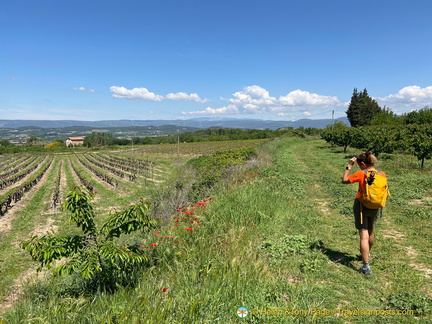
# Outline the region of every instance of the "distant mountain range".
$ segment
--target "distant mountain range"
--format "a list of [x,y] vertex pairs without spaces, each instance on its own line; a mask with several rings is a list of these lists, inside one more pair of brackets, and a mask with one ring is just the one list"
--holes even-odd
[[83,126],[97,128],[103,128],[141,126],[153,126],[174,125],[182,127],[191,127],[203,129],[214,127],[253,129],[276,129],[286,127],[291,127],[295,128],[302,127],[308,128],[309,127],[322,129],[334,122],[341,121],[349,125],[347,118],[343,117],[334,120],[330,119],[302,119],[295,121],[280,121],[272,120],[250,119],[220,118],[199,118],[183,120],[112,120],[90,121],[60,120],[0,120],[0,128],[13,128],[15,129],[23,127],[54,128],[60,128],[76,126]]

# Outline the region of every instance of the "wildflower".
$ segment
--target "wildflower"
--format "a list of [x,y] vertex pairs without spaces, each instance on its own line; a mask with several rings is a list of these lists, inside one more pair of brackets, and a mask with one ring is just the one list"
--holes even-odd
[[167,290],[167,288],[163,288],[162,291],[162,292],[166,292]]
[[175,218],[172,218],[176,220],[180,218],[178,217],[174,217]]
[[157,246],[159,244],[155,243],[152,243],[151,246]]
[[195,221],[190,221],[191,224],[195,223],[193,222]]
[[186,231],[193,231],[193,228],[187,228]]
[[125,246],[124,245],[120,245],[120,248],[124,248]]
[[140,246],[141,250],[142,249],[146,247],[143,245]]

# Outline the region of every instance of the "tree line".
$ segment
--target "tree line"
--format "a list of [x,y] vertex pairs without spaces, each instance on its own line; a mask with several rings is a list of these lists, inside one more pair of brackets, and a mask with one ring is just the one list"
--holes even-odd
[[[169,144],[215,141],[249,140],[252,139],[267,139],[285,136],[297,136],[301,137],[312,136],[319,136],[321,131],[320,129],[308,127],[309,128],[300,127],[298,128],[288,127],[275,130],[267,129],[262,130],[258,129],[242,129],[220,128],[212,128],[200,130],[192,132],[184,132],[172,135],[145,137],[134,137],[130,139],[122,138],[115,138],[112,134],[105,132],[93,132],[84,138],[83,146],[90,148],[114,146]],[[0,140],[0,154],[8,153],[31,152],[44,152],[48,150],[70,150],[61,139],[54,142],[41,146],[37,138],[32,137],[22,146],[17,146],[12,144],[7,140]]]
[[366,88],[363,92],[359,92],[355,88],[350,104],[346,113],[352,127],[350,127],[341,122],[326,127],[322,132],[322,138],[333,145],[342,146],[345,152],[348,147],[372,151],[377,156],[381,153],[401,153],[414,155],[421,163],[423,169],[425,160],[432,158],[432,108],[425,107],[417,111],[413,111],[399,116],[394,113],[391,109],[386,107],[380,108],[374,99],[369,97]]

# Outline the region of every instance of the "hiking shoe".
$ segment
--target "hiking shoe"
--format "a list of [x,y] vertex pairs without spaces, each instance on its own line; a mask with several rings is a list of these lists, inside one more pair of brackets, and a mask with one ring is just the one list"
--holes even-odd
[[372,273],[370,267],[366,267],[362,266],[358,271],[363,274],[367,275],[368,276],[372,275]]

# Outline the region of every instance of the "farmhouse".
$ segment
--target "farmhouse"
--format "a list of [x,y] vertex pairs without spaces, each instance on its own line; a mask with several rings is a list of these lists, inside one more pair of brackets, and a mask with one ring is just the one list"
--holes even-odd
[[74,146],[82,146],[84,141],[84,138],[82,137],[68,137],[65,142],[65,143],[67,147]]

